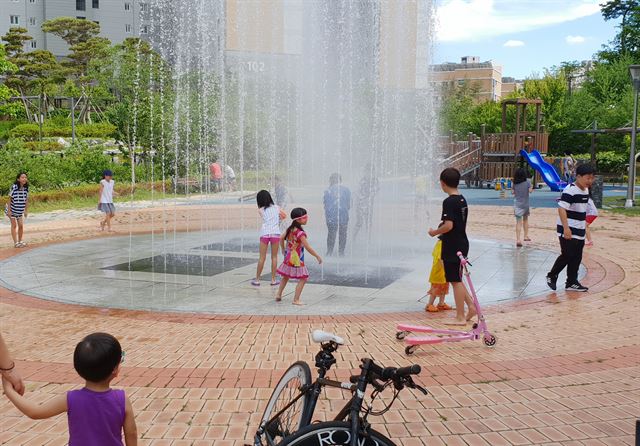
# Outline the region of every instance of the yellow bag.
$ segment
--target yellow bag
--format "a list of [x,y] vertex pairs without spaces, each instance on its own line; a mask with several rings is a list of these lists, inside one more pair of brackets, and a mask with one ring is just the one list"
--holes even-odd
[[442,240],[437,240],[432,253],[433,258],[433,262],[431,272],[429,278],[429,282],[432,284],[442,284],[447,283],[445,275],[444,267],[443,262],[441,258],[442,244]]

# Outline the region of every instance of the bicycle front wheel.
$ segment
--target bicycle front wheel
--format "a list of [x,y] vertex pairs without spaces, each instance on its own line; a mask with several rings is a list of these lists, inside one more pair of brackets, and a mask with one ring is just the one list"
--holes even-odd
[[[311,372],[307,362],[299,361],[290,366],[281,378],[273,392],[266,406],[265,411],[262,417],[261,426],[264,426],[265,433],[276,443],[289,436],[301,428],[303,421],[307,417],[308,405],[310,394],[306,393],[300,398],[292,404],[291,403],[300,393],[300,389],[304,386],[311,384]],[[284,412],[274,420],[271,419],[285,408]]]
[[[350,423],[341,421],[330,421],[309,425],[303,428],[282,442],[277,446],[349,446],[351,438],[350,427]],[[396,446],[393,442],[375,430],[370,429],[366,435],[360,435],[357,442],[358,446]]]

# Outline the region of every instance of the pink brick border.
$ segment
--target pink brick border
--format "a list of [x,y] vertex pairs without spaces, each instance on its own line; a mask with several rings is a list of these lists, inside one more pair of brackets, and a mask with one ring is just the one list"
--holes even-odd
[[[490,361],[481,363],[451,364],[436,366],[424,366],[423,373],[416,379],[426,386],[473,384],[496,382],[507,380],[563,376],[637,366],[637,359],[640,355],[640,346],[628,346],[608,349],[523,360]],[[210,368],[193,368],[123,367],[122,377],[114,383],[119,386],[134,387],[177,388],[272,388],[285,370]],[[72,364],[34,361],[18,361],[19,366],[24,378],[29,381],[62,384],[83,384],[74,370]],[[359,370],[335,370],[334,375],[337,379],[346,380],[352,374],[357,374]]]

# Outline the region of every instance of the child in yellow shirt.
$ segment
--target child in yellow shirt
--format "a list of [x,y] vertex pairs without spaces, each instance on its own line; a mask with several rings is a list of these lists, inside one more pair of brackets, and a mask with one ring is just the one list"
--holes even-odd
[[[445,303],[445,297],[449,289],[449,284],[446,280],[443,262],[441,258],[442,242],[441,240],[437,240],[432,253],[433,258],[433,262],[429,280],[431,287],[427,293],[430,297],[429,303],[427,305],[424,311],[431,312],[436,312],[453,309],[449,305]],[[439,298],[439,303],[435,306],[435,301],[436,297]]]

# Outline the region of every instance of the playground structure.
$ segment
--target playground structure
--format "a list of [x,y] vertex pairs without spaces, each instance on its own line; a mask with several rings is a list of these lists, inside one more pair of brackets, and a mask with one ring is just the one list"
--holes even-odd
[[531,167],[536,171],[550,188],[552,191],[562,191],[567,186],[567,182],[563,181],[554,167],[543,159],[540,153],[536,150],[532,150],[530,153],[525,150],[523,148],[520,153],[524,160],[526,160]]
[[[502,101],[502,124],[500,133],[485,133],[483,124],[480,136],[469,133],[466,140],[460,141],[452,134],[441,139],[441,149],[444,154],[443,166],[456,167],[461,173],[468,186],[475,185],[480,187],[491,184],[496,178],[512,178],[521,150],[530,153],[535,150],[541,155],[546,155],[548,148],[548,135],[545,131],[541,121],[542,116],[541,109],[543,101],[539,99],[533,99],[516,98]],[[515,126],[513,132],[507,132],[507,113],[509,106],[515,106]],[[528,107],[535,106],[535,125],[533,130],[527,130],[527,123]],[[537,172],[533,180],[534,184],[538,182],[540,178]]]

